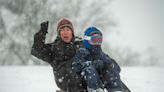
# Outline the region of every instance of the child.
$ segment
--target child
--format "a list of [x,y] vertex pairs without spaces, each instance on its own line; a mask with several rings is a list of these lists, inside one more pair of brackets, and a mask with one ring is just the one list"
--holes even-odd
[[72,64],[72,69],[81,77],[82,77],[84,82],[87,86],[87,90],[90,92],[104,92],[104,88],[105,89],[109,92],[125,92],[123,88],[123,85],[120,79],[120,75],[119,74],[121,70],[118,64],[106,54],[102,51],[101,46],[103,36],[102,35],[101,31],[95,27],[91,27],[87,28],[84,35],[84,39],[83,44],[84,44],[84,48],[79,48],[76,53],[74,57],[74,60]]

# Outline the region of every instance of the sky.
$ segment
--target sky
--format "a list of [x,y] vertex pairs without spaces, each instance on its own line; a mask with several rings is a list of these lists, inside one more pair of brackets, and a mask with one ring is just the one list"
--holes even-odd
[[164,36],[164,0],[113,0],[110,7],[114,15],[116,21],[118,25],[117,24],[117,28],[118,32],[112,33],[109,37],[110,41],[112,44],[114,46],[129,47],[136,51],[141,52],[142,52],[149,48],[154,48],[154,49],[161,59],[163,62],[164,60],[164,40],[163,42]]

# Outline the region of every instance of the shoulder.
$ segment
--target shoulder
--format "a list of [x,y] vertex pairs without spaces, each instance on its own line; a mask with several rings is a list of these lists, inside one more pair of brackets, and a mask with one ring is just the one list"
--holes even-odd
[[106,60],[114,61],[114,59],[113,59],[107,54],[102,51],[101,53],[101,57],[105,59]]
[[82,38],[76,36],[74,39],[74,45],[78,48],[84,47],[83,46],[83,42]]
[[74,43],[78,44],[82,44],[83,41],[81,37],[77,37],[77,35],[74,39]]
[[77,41],[83,41],[81,37],[75,36],[74,39],[75,43]]

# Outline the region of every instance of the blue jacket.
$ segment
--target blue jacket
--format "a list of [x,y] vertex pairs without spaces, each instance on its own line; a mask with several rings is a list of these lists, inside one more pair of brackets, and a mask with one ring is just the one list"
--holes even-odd
[[114,76],[119,76],[120,71],[121,71],[120,67],[116,62],[115,60],[111,58],[101,50],[101,48],[96,50],[94,49],[95,52],[94,52],[90,49],[83,48],[79,48],[76,52],[76,53],[74,57],[72,65],[72,69],[78,74],[81,74],[81,71],[86,67],[92,65],[99,71],[97,72],[101,72],[102,70],[102,72],[107,69],[113,73],[116,75]]

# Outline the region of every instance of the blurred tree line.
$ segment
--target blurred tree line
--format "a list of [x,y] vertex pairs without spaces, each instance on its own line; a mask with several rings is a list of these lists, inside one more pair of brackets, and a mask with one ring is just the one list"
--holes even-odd
[[[40,27],[40,23],[44,21],[49,21],[49,27],[46,42],[51,42],[55,39],[56,35],[56,30],[57,22],[61,17],[65,17],[70,19],[73,23],[75,30],[75,34],[82,37],[83,31],[87,26],[93,25],[98,27],[103,30],[104,35],[105,35],[109,34],[112,30],[113,28],[117,27],[117,24],[113,18],[113,14],[111,12],[109,8],[111,1],[112,0],[104,0],[100,2],[99,0],[0,0],[0,65],[43,65],[47,64],[43,62],[42,61],[37,59],[30,54],[32,43],[33,45],[33,37],[36,32],[39,31]],[[156,56],[152,53],[155,51],[151,50],[150,51],[147,55],[149,62],[145,64],[146,63],[142,63],[141,56],[140,54],[128,49],[113,48],[111,49],[109,45],[105,43],[103,46],[104,51],[112,56],[117,60],[119,64],[124,65],[156,65],[157,60],[158,60]]]

